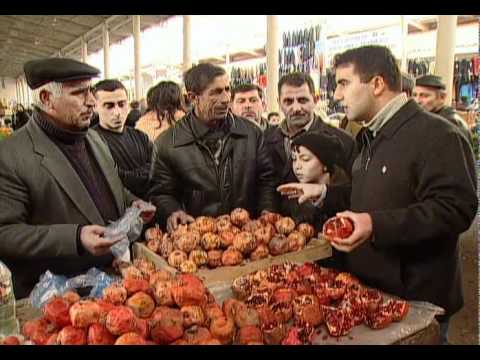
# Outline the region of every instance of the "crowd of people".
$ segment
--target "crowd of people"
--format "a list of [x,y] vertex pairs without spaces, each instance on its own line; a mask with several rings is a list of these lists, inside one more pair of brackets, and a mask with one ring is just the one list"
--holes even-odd
[[26,79],[34,95],[34,110],[21,129],[0,143],[0,236],[0,257],[12,271],[16,298],[26,297],[46,270],[67,276],[79,274],[93,267],[109,267],[113,260],[109,248],[122,239],[105,237],[105,226],[122,215],[128,206],[143,206],[150,201],[155,207],[155,219],[146,216],[145,221],[155,221],[164,229],[173,230],[201,215],[217,217],[241,206],[255,218],[267,211],[276,212],[300,222],[307,221],[320,229],[327,218],[337,215],[350,217],[354,224],[354,233],[346,239],[332,239],[334,254],[328,265],[356,274],[365,283],[406,299],[429,301],[445,309],[445,315],[439,319],[445,342],[450,317],[464,305],[459,256],[459,235],[470,227],[477,211],[476,178],[472,139],[462,119],[444,104],[445,86],[440,78],[428,75],[419,79],[407,89],[392,53],[383,46],[364,46],[336,55],[334,61],[336,80],[335,100],[346,109],[340,128],[330,125],[324,115],[315,114],[316,101],[314,83],[308,74],[295,72],[281,76],[278,85],[278,101],[284,120],[276,112],[264,117],[266,106],[263,90],[255,84],[243,84],[231,89],[228,75],[223,68],[206,63],[193,66],[184,75],[184,90],[175,82],[163,81],[148,90],[146,111],[142,113],[139,101],[129,104],[125,86],[117,79],[106,79],[92,85],[99,70],[87,64],[64,58],[34,60],[24,65]]

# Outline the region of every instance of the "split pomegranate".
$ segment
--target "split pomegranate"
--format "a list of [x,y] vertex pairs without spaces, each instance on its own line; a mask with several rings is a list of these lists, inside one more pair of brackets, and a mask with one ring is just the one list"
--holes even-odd
[[338,238],[343,239],[348,238],[352,234],[354,230],[354,226],[352,221],[348,218],[344,217],[333,217],[326,221],[323,227],[323,234],[326,238],[331,239]]

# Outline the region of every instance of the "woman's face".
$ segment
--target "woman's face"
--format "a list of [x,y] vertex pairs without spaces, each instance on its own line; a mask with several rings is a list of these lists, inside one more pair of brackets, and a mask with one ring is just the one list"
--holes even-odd
[[321,177],[324,173],[324,166],[320,160],[309,150],[303,146],[299,146],[292,151],[293,169],[295,175],[300,183],[318,183]]

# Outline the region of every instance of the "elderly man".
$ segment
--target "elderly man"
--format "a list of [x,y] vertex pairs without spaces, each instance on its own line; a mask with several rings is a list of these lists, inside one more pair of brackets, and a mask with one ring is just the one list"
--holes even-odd
[[105,238],[105,225],[123,215],[126,207],[134,202],[135,207],[145,205],[124,190],[108,148],[94,131],[88,130],[95,102],[91,89],[91,78],[96,77],[100,71],[88,65],[71,59],[51,58],[31,61],[24,66],[27,83],[32,88],[35,107],[32,120],[14,135],[0,143],[0,239],[0,257],[12,271],[15,295],[18,299],[27,296],[46,269],[54,273],[70,276],[85,272],[92,267],[107,267],[113,262],[110,247],[122,238]]
[[242,84],[233,89],[231,93],[232,104],[231,107],[233,114],[237,116],[243,117],[251,121],[258,126],[264,131],[271,127],[269,123],[262,115],[265,110],[266,106],[263,95],[263,91],[258,85],[250,84]]
[[364,46],[336,55],[334,62],[337,86],[334,97],[345,105],[348,118],[365,125],[360,136],[363,144],[361,154],[356,158],[352,171],[353,176],[351,188],[309,184],[292,184],[286,185],[304,191],[298,201],[322,198],[324,211],[335,211],[339,204],[346,201],[351,210],[337,214],[350,218],[354,224],[353,234],[345,239],[331,238],[332,246],[343,254],[342,260],[344,269],[360,277],[364,283],[409,300],[428,301],[444,308],[446,312],[440,321],[444,344],[447,340],[449,318],[463,306],[463,297],[459,251],[459,235],[470,227],[478,207],[474,158],[470,145],[451,123],[425,111],[401,91],[400,71],[390,50],[381,46]]
[[247,120],[232,114],[229,109],[230,101],[230,91],[229,78],[223,68],[209,64],[199,64],[186,72],[184,76],[185,86],[194,109],[158,138],[155,143],[151,182],[150,199],[157,206],[160,220],[167,221],[167,228],[171,230],[182,224],[192,221],[192,216],[196,217],[201,215],[216,216],[228,213],[235,208],[242,207],[250,211],[252,218],[264,210],[276,210],[275,201],[275,186],[272,162],[264,143],[263,133],[258,127]]
[[[277,181],[282,184],[297,180],[294,174],[292,166],[291,144],[296,137],[306,132],[315,131],[324,131],[333,136],[338,137],[342,144],[344,153],[340,157],[345,160],[338,164],[350,177],[352,164],[357,154],[356,146],[353,137],[344,131],[327,124],[314,112],[316,102],[314,84],[310,76],[303,73],[293,73],[282,76],[278,84],[279,104],[285,118],[278,127],[274,127],[265,133],[265,137],[273,158]],[[315,208],[309,203],[300,205],[295,201],[282,196],[279,210],[286,216],[291,216],[298,222],[313,222],[315,218]]]
[[151,166],[151,158],[153,145],[146,134],[138,130],[126,125],[128,110],[128,104],[127,91],[123,84],[118,80],[112,79],[107,79],[95,84],[94,93],[96,100],[96,107],[99,117],[99,124],[93,127],[106,142],[118,167],[118,173],[125,187],[136,196],[143,198],[148,190],[149,180],[149,174]]
[[440,116],[447,120],[456,126],[462,135],[466,137],[466,138],[473,147],[473,140],[472,135],[466,123],[456,111],[451,107],[446,105],[446,87],[441,77],[433,75],[425,75],[416,79],[413,95],[415,101],[427,111],[431,112]]

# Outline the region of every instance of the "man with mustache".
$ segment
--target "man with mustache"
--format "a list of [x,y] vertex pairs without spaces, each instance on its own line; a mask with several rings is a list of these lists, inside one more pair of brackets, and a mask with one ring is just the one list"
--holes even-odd
[[[328,134],[339,138],[343,146],[345,153],[340,157],[346,160],[338,165],[346,170],[347,174],[351,176],[351,167],[357,154],[355,142],[351,136],[343,130],[335,128],[325,123],[314,111],[316,102],[314,84],[310,76],[303,73],[290,73],[282,77],[278,84],[279,104],[285,118],[278,127],[274,127],[265,133],[266,140],[272,154],[274,164],[278,164],[275,169],[277,181],[281,184],[297,181],[292,166],[292,157],[291,144],[296,137],[304,133],[312,131],[324,131]],[[286,216],[292,216],[296,222],[313,222],[315,218],[315,208],[312,203],[305,203],[301,205],[295,200],[282,197],[280,205],[281,213]]]
[[[121,240],[122,236],[104,237],[107,224],[123,215],[127,206],[133,205],[139,207],[146,204],[125,190],[115,168],[115,164],[107,147],[96,132],[89,129],[95,101],[91,87],[91,79],[99,75],[99,70],[84,63],[64,58],[49,58],[30,61],[24,65],[26,80],[32,90],[35,109],[31,120],[13,135],[0,143],[0,249],[1,259],[12,271],[15,297],[20,298],[26,297],[38,281],[41,274],[48,270],[55,274],[71,277],[85,272],[92,267],[109,267],[113,260],[110,247]],[[144,220],[149,221],[154,217],[145,215]]]
[[148,190],[150,166],[153,144],[145,133],[126,125],[127,117],[129,113],[127,91],[123,84],[119,80],[111,79],[106,79],[96,84],[94,88],[94,93],[96,100],[96,107],[99,117],[99,124],[93,127],[106,142],[118,167],[118,173],[125,187],[135,195],[139,197],[143,198]]
[[191,111],[157,139],[154,146],[154,156],[149,197],[158,208],[158,221],[162,224],[167,223],[167,230],[173,230],[180,224],[191,222],[193,218],[201,215],[216,216],[228,213],[238,207],[247,209],[254,218],[264,210],[275,211],[276,186],[271,159],[265,145],[262,131],[249,121],[233,114],[229,111],[230,97],[230,81],[224,69],[215,65],[204,63],[193,67],[184,74],[184,81],[186,90],[193,107]]
[[232,102],[232,111],[235,115],[243,117],[251,121],[258,126],[264,131],[272,126],[262,115],[265,110],[266,106],[263,95],[263,90],[258,85],[252,84],[242,84],[233,89],[231,94]]

